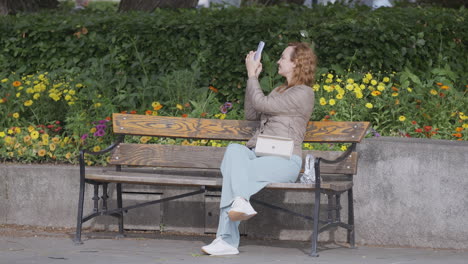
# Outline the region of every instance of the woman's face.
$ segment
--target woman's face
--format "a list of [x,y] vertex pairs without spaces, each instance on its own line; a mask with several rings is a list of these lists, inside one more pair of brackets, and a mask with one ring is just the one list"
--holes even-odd
[[288,46],[283,52],[281,58],[277,61],[278,67],[278,72],[281,76],[286,77],[289,81],[292,76],[295,65],[295,63],[291,61],[291,56],[294,50],[294,47],[290,46]]

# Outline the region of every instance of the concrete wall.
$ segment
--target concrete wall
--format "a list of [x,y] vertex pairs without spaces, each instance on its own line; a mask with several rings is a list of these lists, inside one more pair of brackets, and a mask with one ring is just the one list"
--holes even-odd
[[[388,245],[443,248],[468,249],[468,142],[392,138],[374,138],[364,140],[357,149],[361,154],[358,173],[355,177],[355,206],[356,240],[358,244]],[[76,222],[76,212],[79,183],[79,171],[77,166],[0,164],[0,224],[66,227],[74,227]],[[204,195],[198,195],[159,205],[154,205],[129,212],[125,221],[125,229],[163,230],[199,233],[213,233],[217,228],[219,192],[211,192]],[[241,233],[254,237],[305,240],[310,238],[311,222],[254,204],[259,215],[241,225]],[[310,215],[313,194],[301,192],[282,192],[266,190],[256,194],[254,198],[274,203]],[[126,206],[141,200],[156,199],[195,190],[191,188],[176,188],[127,185],[123,189]],[[97,229],[116,230],[116,220],[110,217],[100,217],[85,226]],[[320,241],[332,240],[345,241],[345,232],[339,230],[321,234]],[[89,212],[91,205],[92,190],[87,189],[85,211]],[[115,198],[115,189],[112,184],[109,188],[109,195]],[[342,206],[347,209],[346,195],[342,196]],[[115,202],[109,201],[109,207],[114,206]],[[344,208],[343,218],[348,217]],[[102,168],[91,168],[98,171]]]

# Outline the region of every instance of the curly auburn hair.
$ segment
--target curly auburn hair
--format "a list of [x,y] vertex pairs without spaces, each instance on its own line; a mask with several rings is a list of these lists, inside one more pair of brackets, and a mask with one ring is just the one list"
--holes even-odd
[[291,55],[291,61],[295,63],[295,66],[293,72],[292,81],[288,82],[283,85],[281,90],[285,91],[287,89],[293,86],[302,84],[312,86],[314,82],[315,78],[315,74],[317,66],[317,57],[314,52],[311,48],[309,43],[299,42],[295,42],[291,43],[288,43],[288,46],[295,47]]

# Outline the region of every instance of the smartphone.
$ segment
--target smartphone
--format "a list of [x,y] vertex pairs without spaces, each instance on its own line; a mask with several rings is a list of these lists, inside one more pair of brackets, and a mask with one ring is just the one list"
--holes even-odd
[[263,50],[265,43],[262,41],[260,41],[257,48],[254,58],[254,60],[259,60],[261,54]]

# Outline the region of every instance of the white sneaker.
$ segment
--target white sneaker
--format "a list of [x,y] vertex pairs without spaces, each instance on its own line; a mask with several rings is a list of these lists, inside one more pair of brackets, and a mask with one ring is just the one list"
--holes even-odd
[[228,213],[228,215],[231,221],[238,221],[247,220],[256,215],[257,213],[253,208],[248,201],[241,197],[236,197],[234,200]]
[[201,248],[202,252],[206,253],[206,254],[215,256],[222,255],[232,255],[239,254],[239,253],[238,249],[232,246],[226,242],[220,237],[217,237],[211,244],[204,246]]

